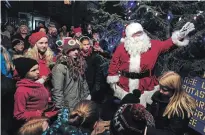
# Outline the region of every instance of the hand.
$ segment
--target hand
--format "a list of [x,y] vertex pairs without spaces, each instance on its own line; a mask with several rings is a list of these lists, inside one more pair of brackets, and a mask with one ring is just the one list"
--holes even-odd
[[103,49],[100,47],[94,47],[94,51],[102,52],[103,54]]
[[191,31],[195,30],[195,27],[193,23],[187,22],[182,28],[179,32],[179,38],[182,39],[186,37]]
[[91,135],[97,135],[102,133],[106,130],[109,130],[110,125],[110,121],[99,121],[95,123],[93,133],[92,131]]
[[42,76],[42,77],[45,81],[49,78],[47,76]]
[[45,79],[43,78],[41,78],[36,81],[37,82],[41,84],[44,84],[45,83]]

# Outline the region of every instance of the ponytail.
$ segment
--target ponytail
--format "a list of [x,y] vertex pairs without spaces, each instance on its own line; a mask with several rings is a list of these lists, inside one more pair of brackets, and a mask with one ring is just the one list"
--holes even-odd
[[88,100],[84,100],[80,102],[76,104],[76,105],[71,113],[69,120],[69,124],[77,127],[81,127],[91,130],[93,130],[93,127],[96,121],[98,121],[100,116],[99,115],[99,110],[97,106],[97,104],[92,101]]
[[69,124],[74,126],[79,127],[85,122],[86,116],[85,118],[85,113],[78,111],[73,111],[70,116],[69,123]]

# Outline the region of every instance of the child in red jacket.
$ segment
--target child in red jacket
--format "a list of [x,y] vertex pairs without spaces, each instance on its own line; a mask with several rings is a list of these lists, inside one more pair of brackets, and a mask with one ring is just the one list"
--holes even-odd
[[37,61],[29,58],[23,58],[23,57],[14,60],[14,64],[16,69],[18,73],[21,78],[21,80],[17,82],[16,87],[17,85],[17,89],[14,98],[15,101],[14,106],[14,117],[18,120],[28,120],[35,117],[39,117],[43,116],[50,117],[57,115],[57,111],[54,111],[54,107],[55,106],[49,107],[48,103],[49,99],[49,94],[44,85],[36,81],[39,77],[39,66]]

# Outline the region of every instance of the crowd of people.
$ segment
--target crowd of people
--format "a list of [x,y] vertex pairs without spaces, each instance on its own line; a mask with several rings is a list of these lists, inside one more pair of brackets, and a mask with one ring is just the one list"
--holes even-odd
[[[38,28],[30,34],[27,25],[20,25],[16,33],[11,26],[7,26],[5,31],[1,33],[1,65],[2,111],[2,134],[9,135],[17,134],[23,135],[101,135],[183,135],[188,132],[188,126],[189,120],[193,115],[196,104],[195,100],[188,95],[182,87],[181,78],[179,74],[172,71],[166,72],[157,79],[153,72],[153,69],[159,54],[166,51],[174,45],[181,47],[188,44],[187,34],[195,29],[192,23],[187,23],[180,31],[176,31],[171,38],[165,41],[152,40],[148,37],[139,23],[132,23],[127,26],[125,32],[126,36],[124,41],[119,45],[112,56],[107,52],[101,48],[99,33],[93,30],[90,24],[84,32],[81,27],[72,27],[70,32],[65,25],[58,31],[54,23],[50,23],[47,28],[40,22]],[[103,74],[102,65],[106,62],[110,61],[108,75]]]

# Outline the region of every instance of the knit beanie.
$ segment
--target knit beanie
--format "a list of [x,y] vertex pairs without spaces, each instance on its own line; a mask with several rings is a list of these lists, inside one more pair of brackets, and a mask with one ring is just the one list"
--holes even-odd
[[64,44],[63,47],[63,54],[66,54],[70,51],[74,49],[80,49],[80,45],[73,39],[71,39],[66,43],[68,44]]
[[134,89],[132,93],[129,93],[125,96],[124,97],[121,101],[120,103],[122,104],[133,103],[140,103],[140,101],[141,91],[137,89],[135,89],[135,91]]
[[47,33],[41,32],[35,32],[37,33],[33,33],[29,38],[29,42],[31,46],[34,46],[38,40],[39,41],[42,37],[44,37],[48,38],[46,34]]
[[146,126],[154,127],[155,125],[154,119],[152,115],[145,109],[145,107],[140,104],[123,104],[118,110],[115,114],[113,119],[111,121],[110,129],[113,135],[119,135],[117,134],[126,135],[143,135]]
[[24,78],[26,75],[30,70],[33,66],[38,65],[38,62],[36,60],[29,58],[22,57],[15,59],[13,62],[15,66],[15,68],[21,78]]
[[82,32],[82,31],[81,27],[77,27],[79,28],[74,28],[73,31],[75,34],[79,32],[83,33]]
[[17,44],[22,43],[23,44],[25,43],[21,40],[19,39],[16,39],[12,40],[12,48],[14,48]]

